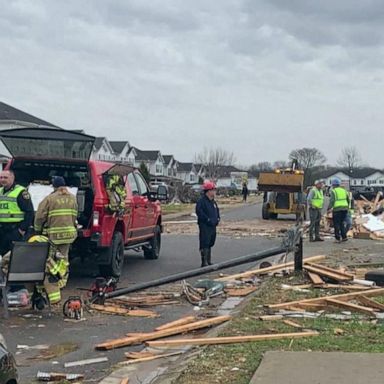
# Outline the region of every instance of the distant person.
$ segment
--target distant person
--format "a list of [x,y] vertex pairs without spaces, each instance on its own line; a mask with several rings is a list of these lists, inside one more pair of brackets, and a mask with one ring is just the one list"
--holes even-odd
[[335,232],[335,242],[339,243],[347,241],[347,231],[346,222],[350,203],[348,193],[345,188],[341,187],[341,180],[338,178],[334,178],[332,181],[332,188],[330,191],[330,200],[328,208],[328,212],[332,212],[333,223]]
[[309,192],[307,198],[307,202],[309,210],[310,225],[309,230],[309,241],[312,242],[320,241],[324,241],[320,236],[320,223],[322,215],[322,211],[324,203],[323,184],[321,180],[316,180],[314,186]]
[[220,221],[220,214],[218,206],[215,200],[216,190],[216,186],[214,182],[207,180],[203,183],[203,193],[196,205],[196,212],[198,220],[199,232],[199,248],[201,256],[201,267],[204,267],[208,265],[212,265],[211,254],[211,248],[215,245],[216,237],[216,228]]
[[249,190],[247,184],[248,183],[244,183],[242,189],[243,202],[245,203],[247,200],[247,198],[249,194]]

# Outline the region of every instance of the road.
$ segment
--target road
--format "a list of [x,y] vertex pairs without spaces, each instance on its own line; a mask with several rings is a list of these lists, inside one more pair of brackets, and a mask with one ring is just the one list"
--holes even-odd
[[[193,310],[189,304],[184,303],[171,307],[166,306],[153,308],[160,316],[154,319],[129,318],[96,314],[86,314],[86,321],[79,323],[72,323],[64,322],[59,310],[55,311],[52,317],[24,309],[13,312],[10,319],[1,321],[0,330],[5,336],[12,351],[18,351],[17,357],[22,384],[31,383],[38,370],[47,371],[65,371],[62,364],[66,362],[92,358],[106,354],[111,362],[94,366],[74,368],[71,372],[81,372],[97,381],[105,375],[102,369],[107,369],[113,364],[124,359],[123,350],[119,350],[103,353],[96,352],[92,346],[98,342],[111,338],[122,337],[126,332],[149,331],[161,324],[178,318]],[[160,258],[156,260],[145,260],[141,253],[127,252],[125,262],[123,275],[119,283],[120,287],[154,279],[171,274],[195,268],[200,265],[200,256],[198,252],[198,240],[196,235],[170,235],[164,235]],[[217,262],[252,253],[275,246],[279,241],[265,238],[233,239],[219,236],[214,250],[212,259]],[[71,275],[68,288],[64,292],[65,296],[76,292],[77,287],[89,287],[97,274],[97,269],[78,263],[71,265]],[[16,345],[55,344],[59,350],[68,348],[68,344],[75,344],[75,350],[60,357],[53,357],[47,360],[38,359],[34,360],[29,359],[36,355],[36,351],[23,351],[17,350]],[[223,220],[242,220],[258,214],[259,210],[259,204],[237,208],[227,212],[223,216]],[[230,271],[244,270],[244,266],[240,266]],[[57,365],[51,365],[57,360]]]

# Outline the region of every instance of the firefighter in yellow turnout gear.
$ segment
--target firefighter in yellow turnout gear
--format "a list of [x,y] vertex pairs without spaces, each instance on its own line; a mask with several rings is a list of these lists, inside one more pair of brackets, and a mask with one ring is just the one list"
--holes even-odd
[[40,203],[35,218],[34,225],[35,233],[46,234],[49,240],[52,244],[47,264],[47,277],[44,286],[51,304],[59,303],[61,299],[60,289],[65,287],[68,279],[69,269],[69,264],[68,257],[70,246],[75,240],[77,236],[77,220],[78,210],[76,197],[70,193],[66,187],[64,177],[57,176],[51,181],[55,191],[49,195]]

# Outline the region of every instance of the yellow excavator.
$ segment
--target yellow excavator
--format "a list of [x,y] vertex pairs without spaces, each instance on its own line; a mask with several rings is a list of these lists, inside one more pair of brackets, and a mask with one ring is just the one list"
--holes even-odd
[[271,219],[277,219],[278,215],[296,215],[296,219],[304,218],[305,214],[305,203],[303,197],[304,171],[299,169],[297,161],[293,161],[290,168],[278,168],[273,171],[259,173],[258,190],[265,193],[264,194],[262,209],[262,218],[266,220]]

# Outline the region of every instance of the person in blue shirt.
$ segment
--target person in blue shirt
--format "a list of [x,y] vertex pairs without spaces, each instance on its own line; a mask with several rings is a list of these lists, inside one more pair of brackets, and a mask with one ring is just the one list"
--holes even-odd
[[203,183],[203,193],[196,205],[196,214],[198,219],[199,233],[199,248],[201,256],[201,267],[204,267],[208,265],[212,265],[211,254],[211,248],[215,245],[216,237],[216,228],[220,221],[220,212],[217,204],[215,200],[216,190],[216,186],[214,182],[208,180]]

